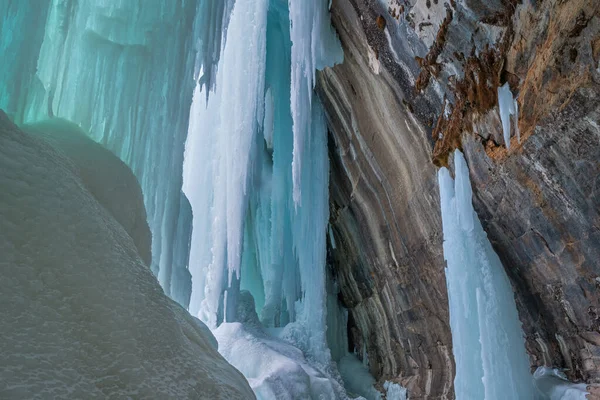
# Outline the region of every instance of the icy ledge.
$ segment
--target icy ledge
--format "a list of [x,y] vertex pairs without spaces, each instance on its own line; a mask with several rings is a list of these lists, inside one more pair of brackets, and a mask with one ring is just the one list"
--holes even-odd
[[[76,164],[42,140],[20,132],[0,110],[0,247],[0,267],[3,277],[0,281],[0,337],[0,398],[54,399],[69,398],[101,399],[112,398],[175,399],[199,398],[247,400],[255,397],[243,376],[218,354],[214,340],[203,324],[165,296],[156,279],[141,259],[130,235],[93,196],[78,173]],[[112,166],[99,163],[96,168],[111,170]],[[81,148],[83,152],[93,153],[95,149]]]

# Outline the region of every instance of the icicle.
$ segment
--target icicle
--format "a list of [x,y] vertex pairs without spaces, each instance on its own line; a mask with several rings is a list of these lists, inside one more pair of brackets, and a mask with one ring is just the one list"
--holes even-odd
[[519,122],[519,117],[518,102],[516,98],[514,100],[514,118],[513,118],[515,133],[519,144],[521,142],[520,133],[518,122]]
[[503,131],[503,135],[506,147],[510,150],[510,142],[511,126],[510,117],[512,114],[515,118],[515,132],[520,143],[520,134],[518,128],[518,106],[516,100],[514,100],[508,82],[498,88],[498,102]]
[[239,279],[244,237],[244,225],[248,203],[250,178],[257,158],[257,134],[264,117],[264,79],[265,73],[267,0],[237,0],[228,26],[228,39],[224,48],[217,76],[217,90],[206,103],[203,94],[208,88],[199,85],[194,96],[186,152],[184,189],[194,208],[193,259],[190,265],[193,282],[191,311],[198,314],[212,328],[216,327],[222,292],[234,278]]

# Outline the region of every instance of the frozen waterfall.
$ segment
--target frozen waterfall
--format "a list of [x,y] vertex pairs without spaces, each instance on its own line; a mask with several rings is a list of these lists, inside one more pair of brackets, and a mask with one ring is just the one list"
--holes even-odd
[[461,152],[457,150],[454,154],[455,180],[451,178],[449,170],[443,167],[438,173],[441,201],[444,241],[443,250],[447,263],[446,274],[454,355],[456,364],[455,390],[457,399],[480,399],[491,400],[514,399],[533,399],[533,387],[521,324],[519,320],[511,284],[497,255],[491,246],[472,205],[472,192],[467,164]]
[[18,123],[30,123],[50,117],[60,117],[78,124],[95,140],[112,151],[130,166],[142,186],[149,223],[152,233],[152,270],[158,277],[165,292],[184,306],[188,306],[191,293],[191,278],[188,268],[191,234],[192,209],[181,189],[183,157],[195,77],[206,87],[213,87],[223,34],[226,30],[233,1],[193,0],[79,0],[21,0],[0,2],[0,59],[14,62],[4,62],[0,71],[0,106]]
[[[323,109],[313,92],[315,71],[342,61],[341,47],[329,21],[328,3],[322,0],[312,2],[271,0],[235,0],[216,76],[214,94],[199,82],[194,93],[184,165],[184,190],[192,205],[194,218],[190,267],[193,283],[190,313],[198,316],[212,328],[223,347],[226,358],[246,375],[259,398],[311,397],[342,398],[344,391],[327,343],[326,270],[326,233],[329,213],[328,184],[327,131]],[[256,316],[251,324],[245,317],[253,312]],[[249,350],[244,353],[235,348]]]

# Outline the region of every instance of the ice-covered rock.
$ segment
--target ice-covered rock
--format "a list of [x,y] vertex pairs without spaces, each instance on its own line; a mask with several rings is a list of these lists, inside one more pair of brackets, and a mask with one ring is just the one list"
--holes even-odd
[[[0,337],[0,399],[84,398],[89,399],[124,398],[167,399],[203,398],[250,400],[255,396],[241,374],[227,363],[216,351],[214,339],[202,324],[164,294],[156,279],[140,258],[134,242],[122,226],[94,196],[78,173],[77,163],[70,160],[43,140],[20,131],[0,112],[0,280]],[[95,160],[97,169],[117,172],[110,158]],[[91,156],[96,151],[81,146],[80,150]]]
[[33,124],[23,126],[23,130],[31,134],[42,138],[73,162],[77,173],[87,189],[94,197],[121,225],[133,240],[143,261],[149,266],[151,262],[151,235],[147,222],[141,189],[136,178],[128,166],[112,153],[99,144],[90,139],[82,129],[75,124],[59,118],[55,118]]

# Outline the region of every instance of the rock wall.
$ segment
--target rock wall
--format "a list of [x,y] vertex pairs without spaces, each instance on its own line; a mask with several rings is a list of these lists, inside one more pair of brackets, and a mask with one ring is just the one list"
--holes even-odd
[[441,220],[435,167],[431,162],[431,148],[427,133],[407,107],[402,82],[386,69],[379,66],[360,23],[360,13],[347,1],[334,2],[332,17],[340,35],[345,54],[344,63],[320,74],[318,78],[318,91],[328,113],[330,132],[330,222],[331,226],[330,257],[334,274],[341,287],[341,301],[350,310],[349,323],[350,342],[362,353],[366,350],[372,374],[377,377],[397,381],[410,389],[412,398],[449,398],[452,388],[453,366],[442,248]]
[[[331,14],[345,51],[345,63],[320,73],[317,88],[329,116],[331,169],[330,190],[332,239],[329,244],[331,268],[341,287],[340,299],[350,309],[350,342],[360,352],[367,353],[373,375],[380,380],[397,380],[409,388],[411,398],[452,398],[453,365],[441,241],[441,226],[435,166],[446,165],[449,152],[461,147],[467,158],[474,187],[474,206],[512,281],[533,367],[544,364],[564,368],[571,379],[592,382],[600,379],[598,301],[600,270],[599,204],[595,194],[600,152],[599,109],[600,7],[592,0],[526,2],[467,0],[333,0]],[[497,88],[507,82],[518,101],[521,142],[513,135],[509,152],[504,142],[498,110]]]
[[567,106],[560,112],[548,117],[538,125],[520,149],[499,163],[487,154],[480,138],[470,135],[464,135],[463,146],[470,168],[474,191],[474,204],[488,234],[513,282],[532,366],[545,365],[567,368],[566,374],[572,379],[589,381],[600,378],[600,321],[598,316],[600,295],[600,213],[600,198],[597,192],[600,181],[600,128],[597,123],[600,117],[600,87],[582,89],[576,92]]

